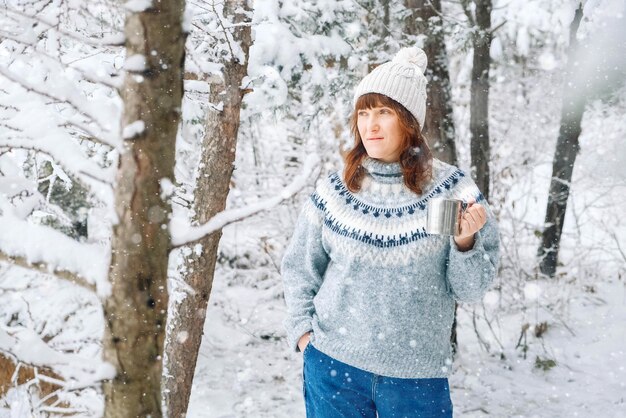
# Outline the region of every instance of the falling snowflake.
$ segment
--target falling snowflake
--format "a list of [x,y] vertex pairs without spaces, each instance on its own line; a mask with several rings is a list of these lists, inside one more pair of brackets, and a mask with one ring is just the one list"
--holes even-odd
[[530,300],[534,300],[538,299],[538,298],[541,293],[541,288],[535,283],[527,283],[524,288],[524,295],[526,299]]

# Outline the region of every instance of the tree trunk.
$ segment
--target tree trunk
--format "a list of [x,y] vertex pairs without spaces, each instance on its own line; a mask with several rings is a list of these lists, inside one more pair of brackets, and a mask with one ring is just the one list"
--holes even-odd
[[564,76],[565,83],[559,134],[554,157],[552,174],[545,220],[546,227],[542,235],[542,243],[538,252],[541,273],[553,278],[556,270],[561,236],[566,210],[573,170],[576,158],[580,149],[579,142],[579,136],[581,132],[581,122],[586,102],[587,95],[581,85],[567,86],[568,82],[575,83],[574,65],[577,46],[576,35],[583,13],[581,4],[577,10],[570,26],[570,48],[568,52],[568,58],[567,69]]
[[490,154],[488,108],[489,88],[490,46],[492,37],[491,32],[491,15],[492,5],[491,0],[475,0],[476,8],[476,21],[477,29],[473,35],[473,61],[471,87],[470,115],[471,159],[472,175],[479,189],[488,200],[490,176],[489,169]]
[[427,91],[428,98],[423,133],[435,157],[450,164],[457,165],[457,157],[455,141],[455,131],[451,101],[451,92],[447,53],[445,47],[444,33],[442,25],[440,0],[405,0],[405,7],[412,12],[405,21],[405,33],[414,36],[422,34],[426,35],[424,46],[424,50],[427,55],[429,65],[426,71],[426,76],[428,80]]
[[[451,98],[451,88],[448,65],[448,59],[444,38],[443,21],[439,16],[441,12],[441,0],[405,0],[405,7],[411,11],[405,22],[405,34],[416,36],[422,34],[426,35],[424,49],[428,59],[428,65],[426,75],[428,81],[427,90],[427,104],[423,134],[429,145],[434,157],[453,165],[458,165],[455,140],[455,131]],[[456,315],[458,304],[455,303],[455,310],[450,339],[453,353],[456,353],[458,344],[456,328]]]
[[[240,62],[234,57],[227,58],[223,63],[224,67],[223,71],[224,83],[211,85],[210,101],[215,104],[223,102],[223,111],[210,110],[207,116],[202,158],[195,193],[194,207],[197,223],[202,224],[225,209],[234,162],[240,116],[240,109],[243,93],[240,87],[243,78],[247,73],[248,50],[251,44],[251,29],[249,25],[240,25],[233,31],[234,42],[239,42],[245,57],[245,62]],[[221,230],[195,242],[203,247],[199,253],[194,251],[186,261],[186,283],[195,290],[195,294],[189,294],[174,311],[176,315],[171,318],[171,337],[167,339],[166,356],[167,368],[170,376],[165,378],[165,393],[168,415],[173,418],[185,417],[188,405],[197,358],[202,338],[208,300],[211,291],[219,241],[221,237]],[[250,11],[246,0],[229,0],[224,5],[224,15],[234,22],[239,23],[250,20],[246,14]]]
[[104,303],[105,324],[104,359],[115,366],[118,375],[112,380],[104,383],[106,417],[161,417],[161,390],[162,358],[168,300],[167,287],[167,264],[170,247],[170,236],[167,228],[171,211],[170,204],[160,197],[160,180],[165,179],[174,180],[175,143],[181,112],[185,34],[182,28],[184,1],[175,0],[166,2],[154,2],[150,8],[127,16],[125,27],[127,59],[125,80],[121,94],[124,104],[123,125],[125,133],[126,147],[120,157],[115,195],[118,221],[113,230],[110,275],[112,294]]

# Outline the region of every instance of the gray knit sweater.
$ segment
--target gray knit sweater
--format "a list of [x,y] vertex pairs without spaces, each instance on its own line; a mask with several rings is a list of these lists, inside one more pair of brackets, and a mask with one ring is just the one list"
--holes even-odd
[[[347,189],[340,175],[334,172],[322,181],[304,204],[282,262],[281,271],[288,314],[284,322],[291,350],[297,351],[298,338],[312,330],[311,342],[317,349],[338,360],[358,368],[384,376],[406,378],[446,377],[450,371],[451,357],[450,337],[454,311],[454,301],[467,302],[480,301],[495,277],[499,261],[499,239],[497,223],[491,209],[469,176],[457,168],[437,159],[433,159],[433,179],[419,196],[404,186],[399,163],[385,163],[367,157],[363,164],[367,172],[360,191],[354,195]],[[488,221],[476,235],[474,247],[466,252],[459,251],[452,237],[431,235],[425,232],[427,201],[433,197],[474,198],[487,209]]]

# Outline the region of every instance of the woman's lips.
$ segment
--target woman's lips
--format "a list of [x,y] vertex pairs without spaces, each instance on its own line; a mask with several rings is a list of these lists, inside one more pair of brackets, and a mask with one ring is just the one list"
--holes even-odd
[[370,141],[378,140],[382,140],[384,138],[380,137],[374,137],[372,138],[366,138]]

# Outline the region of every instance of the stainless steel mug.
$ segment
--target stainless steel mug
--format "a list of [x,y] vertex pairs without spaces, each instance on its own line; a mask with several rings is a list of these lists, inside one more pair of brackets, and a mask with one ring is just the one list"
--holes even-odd
[[426,232],[430,234],[445,235],[459,235],[460,221],[462,215],[467,208],[467,203],[462,200],[454,199],[437,198],[435,199],[430,199],[428,203],[427,214],[427,223]]

